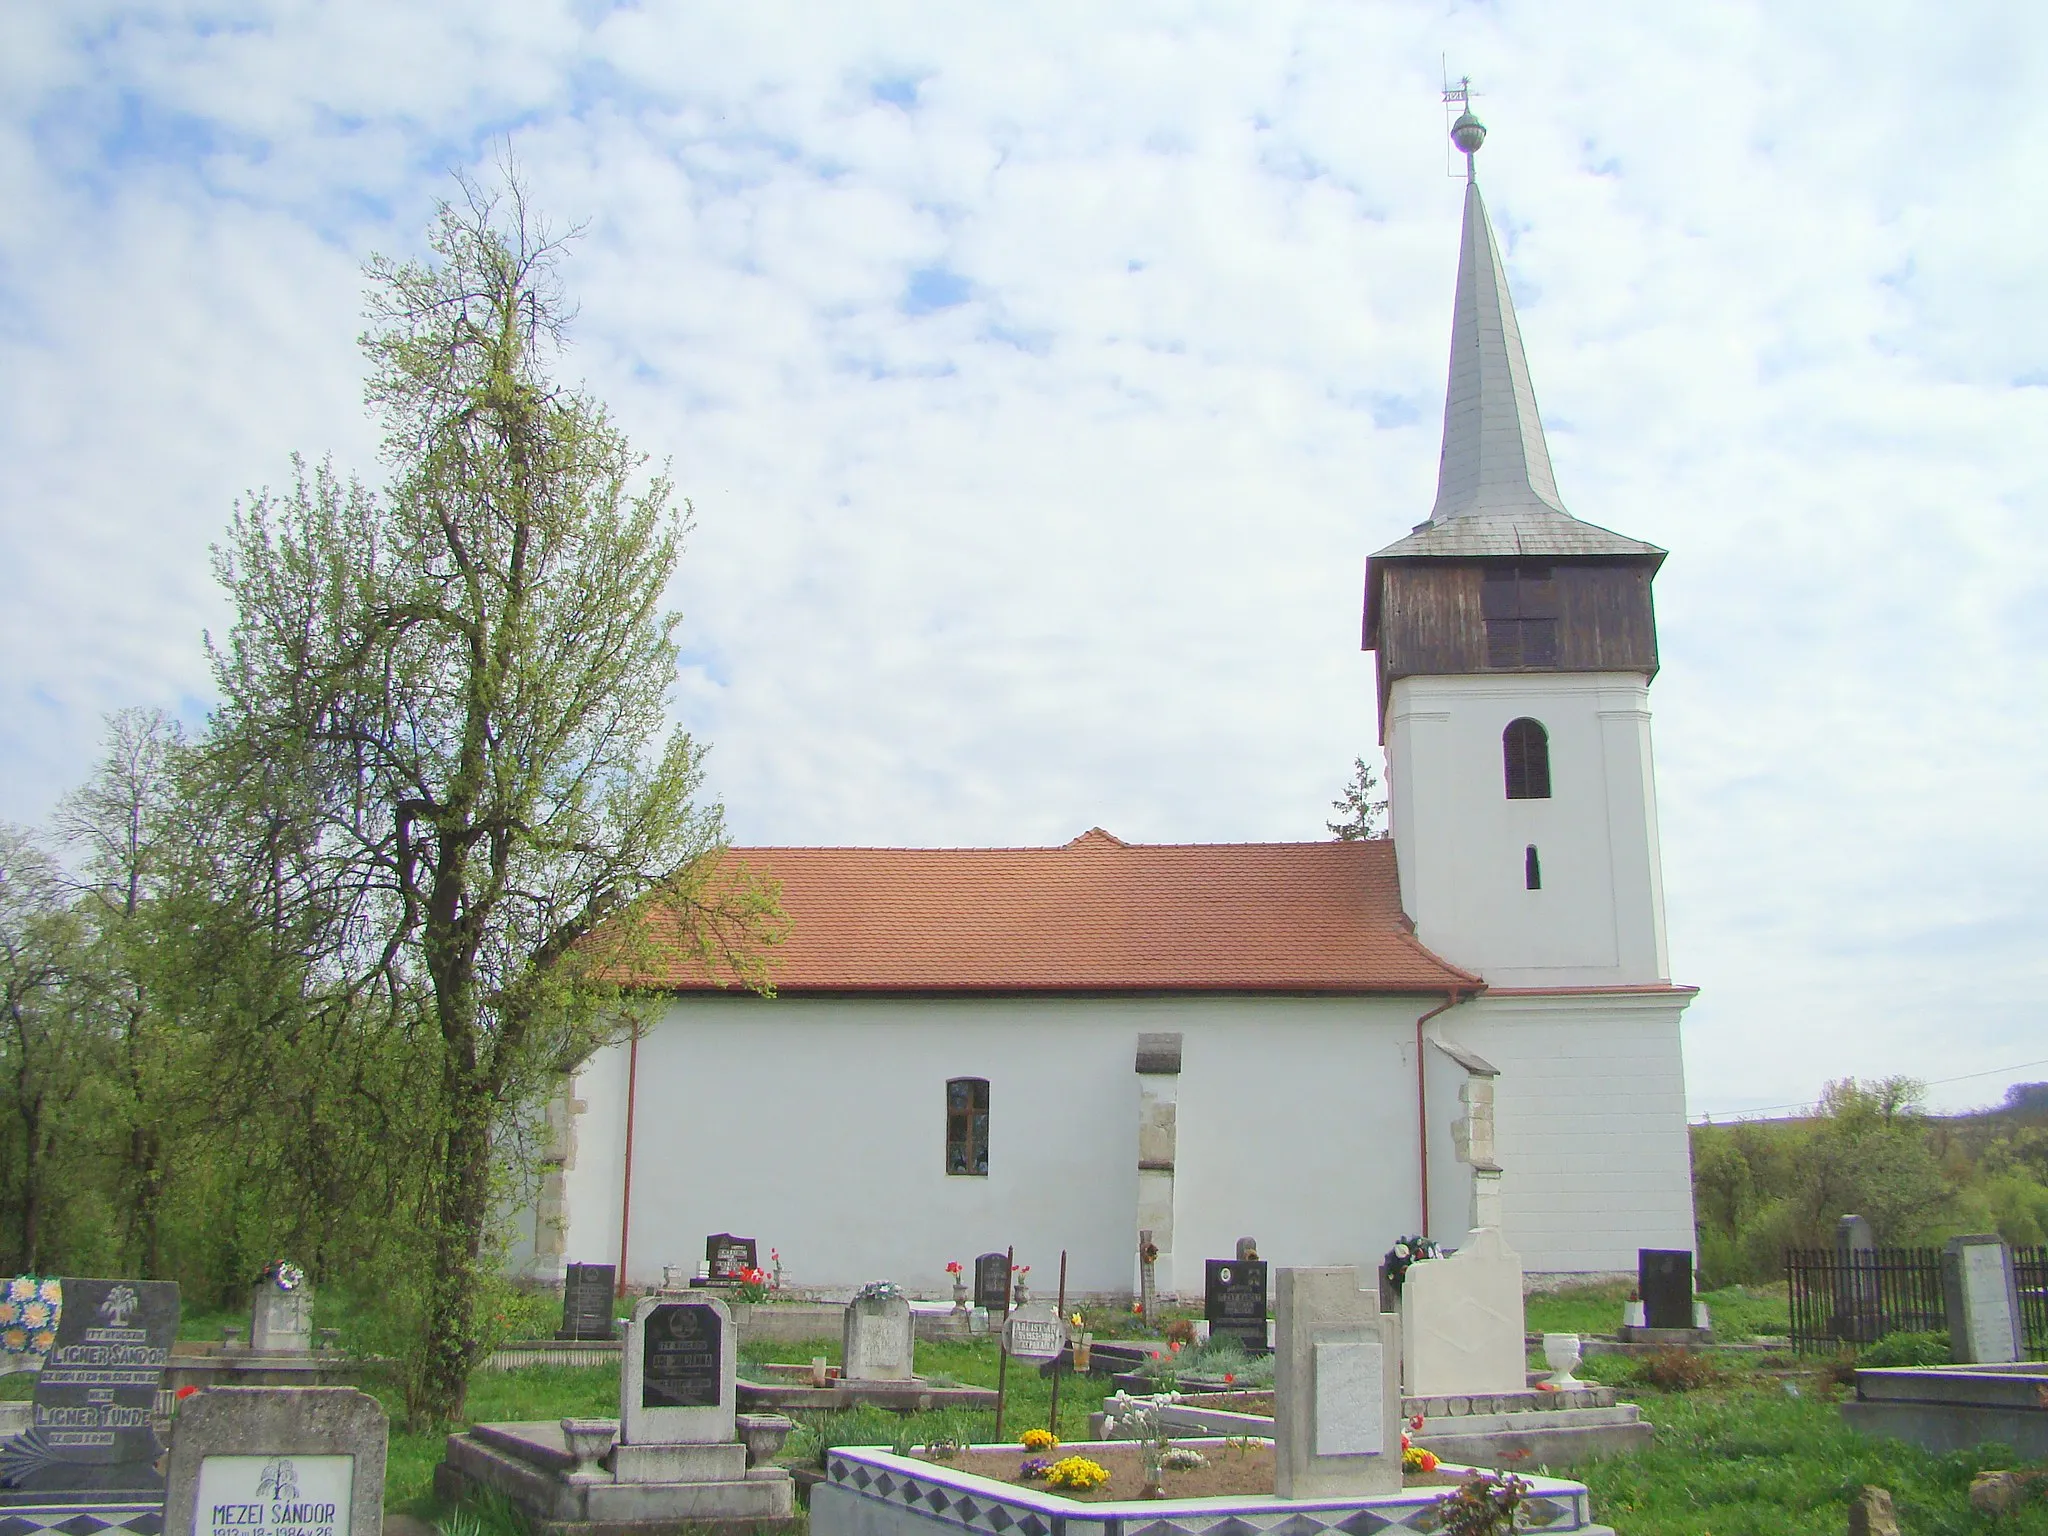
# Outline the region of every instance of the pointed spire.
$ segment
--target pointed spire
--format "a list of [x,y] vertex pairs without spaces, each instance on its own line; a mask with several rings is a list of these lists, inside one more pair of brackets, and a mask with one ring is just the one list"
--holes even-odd
[[[1498,516],[1533,510],[1563,512],[1531,382],[1505,271],[1467,150],[1468,168],[1438,491],[1429,521],[1439,523],[1463,516]],[[1459,128],[1471,117],[1472,138],[1483,136],[1483,129],[1468,111]]]
[[1452,141],[1469,160],[1437,497],[1429,519],[1372,557],[1375,562],[1389,558],[1634,556],[1662,560],[1663,550],[1572,517],[1559,497],[1503,263],[1476,180],[1473,158],[1486,136],[1486,128],[1470,109],[1470,82],[1446,89],[1445,100],[1465,107],[1451,128]]

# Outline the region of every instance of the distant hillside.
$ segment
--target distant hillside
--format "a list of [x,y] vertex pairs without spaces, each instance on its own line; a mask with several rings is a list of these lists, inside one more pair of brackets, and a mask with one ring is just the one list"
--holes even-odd
[[1853,1212],[1871,1221],[1881,1244],[1936,1244],[1961,1233],[1996,1231],[2016,1246],[2048,1243],[2048,1083],[2015,1084],[2000,1106],[1942,1117],[1924,1112],[1924,1086],[1910,1079],[1891,1078],[1865,1083],[1852,1078],[1828,1084],[1816,1113],[1796,1119],[1747,1121],[1692,1127],[1694,1188],[1701,1270],[1712,1285],[1777,1278],[1786,1246],[1825,1246],[1840,1215]]

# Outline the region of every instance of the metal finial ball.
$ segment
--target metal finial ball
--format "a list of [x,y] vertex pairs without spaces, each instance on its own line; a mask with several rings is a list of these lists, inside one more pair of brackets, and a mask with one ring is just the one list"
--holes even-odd
[[1450,135],[1457,149],[1468,156],[1474,154],[1481,146],[1486,136],[1487,131],[1484,125],[1468,107],[1453,123]]

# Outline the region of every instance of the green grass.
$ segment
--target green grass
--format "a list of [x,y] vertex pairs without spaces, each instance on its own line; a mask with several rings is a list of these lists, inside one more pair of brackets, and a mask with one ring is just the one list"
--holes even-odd
[[1940,1457],[1894,1442],[1869,1439],[1849,1429],[1839,1416],[1839,1396],[1819,1373],[1796,1380],[1797,1398],[1772,1376],[1744,1372],[1724,1386],[1676,1395],[1636,1387],[1629,1393],[1657,1429],[1657,1444],[1648,1451],[1591,1465],[1573,1474],[1589,1484],[1596,1517],[1625,1536],[1833,1536],[1846,1528],[1848,1502],[1866,1483],[1890,1489],[1904,1529],[1914,1536],[1951,1536],[1995,1530],[2008,1536],[2048,1536],[2048,1501],[1995,1521],[1971,1511],[1966,1493],[1975,1471],[2017,1465],[2010,1451],[1994,1447]]
[[[1528,1332],[1574,1332],[1582,1334],[1612,1334],[1621,1322],[1625,1302],[1632,1289],[1628,1281],[1573,1286],[1529,1296],[1524,1310]],[[1783,1282],[1768,1286],[1733,1286],[1700,1295],[1709,1306],[1716,1336],[1725,1341],[1742,1341],[1762,1335],[1783,1335],[1790,1327],[1789,1306]]]

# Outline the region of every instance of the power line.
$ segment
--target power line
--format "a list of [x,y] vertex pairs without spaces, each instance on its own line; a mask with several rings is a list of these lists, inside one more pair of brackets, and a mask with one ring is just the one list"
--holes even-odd
[[[1929,1081],[1924,1085],[1930,1087],[2025,1070],[2034,1067],[2048,1065],[2048,1057],[2037,1060]],[[1816,1107],[1819,1101],[1815,1100],[1780,1105],[1721,1112],[1703,1112],[1694,1118],[1704,1121],[1715,1119],[1717,1114],[1723,1118],[1735,1118],[1773,1113],[1780,1110],[1810,1109]]]

